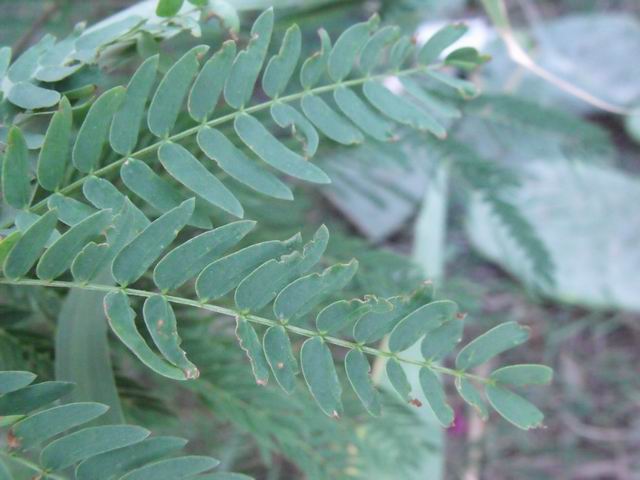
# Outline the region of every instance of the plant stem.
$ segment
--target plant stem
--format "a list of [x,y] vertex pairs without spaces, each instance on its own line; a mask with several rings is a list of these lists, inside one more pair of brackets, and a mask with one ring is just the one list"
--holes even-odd
[[4,457],[22,465],[23,466],[38,473],[39,476],[33,477],[34,479],[45,478],[49,480],[67,480],[67,477],[47,472],[35,463],[25,458],[12,454],[4,452],[0,452]]
[[[143,157],[155,151],[164,143],[168,141],[178,141],[196,134],[204,127],[214,127],[233,120],[243,113],[249,114],[258,112],[269,108],[276,103],[291,103],[300,99],[306,95],[320,94],[332,91],[342,86],[353,86],[360,85],[370,80],[375,80],[395,76],[404,76],[426,71],[427,66],[417,66],[412,68],[389,73],[373,75],[316,87],[282,97],[277,98],[221,116],[158,141],[126,156],[122,157],[110,164],[96,170],[59,190],[58,193],[65,195],[74,191],[81,187],[90,176],[104,176],[112,172],[122,165],[129,158],[136,158]],[[31,206],[30,210],[35,213],[42,212],[46,208],[48,197]]]
[[[465,377],[481,383],[489,383],[488,379],[462,371],[445,367],[425,361],[415,360],[399,356],[396,354],[332,336],[323,335],[319,332],[301,327],[287,324],[283,325],[278,321],[245,313],[229,308],[186,298],[169,295],[163,295],[167,300],[174,304],[189,306],[206,310],[231,317],[241,317],[250,322],[268,327],[282,325],[287,331],[306,338],[319,336],[323,338],[327,343],[348,349],[358,349],[365,353],[376,357],[393,358],[400,362],[428,368],[435,372],[456,377]],[[50,287],[68,289],[82,289],[108,293],[121,291],[130,296],[148,298],[159,293],[144,290],[97,284],[84,284],[67,281],[51,281],[36,279],[20,279],[14,280],[2,278],[0,284]]]

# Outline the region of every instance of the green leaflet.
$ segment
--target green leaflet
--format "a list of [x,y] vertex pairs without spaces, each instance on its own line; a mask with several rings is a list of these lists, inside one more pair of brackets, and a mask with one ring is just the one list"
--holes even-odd
[[424,305],[432,301],[433,297],[433,287],[430,283],[425,283],[409,295],[405,296],[398,296],[387,299],[393,308],[389,310],[385,310],[379,311],[373,310],[367,313],[354,324],[353,335],[357,342],[362,343],[369,343],[380,339],[392,330],[397,323],[405,316]]
[[187,149],[176,143],[164,143],[158,151],[158,158],[167,172],[176,180],[208,202],[240,218],[244,216],[244,211],[239,201],[224,185],[221,181],[207,170]]
[[266,359],[270,366],[275,378],[284,391],[290,394],[295,390],[296,382],[295,377],[299,370],[296,360],[293,354],[291,344],[288,336],[283,326],[271,326],[265,333],[263,339],[263,346]]
[[83,173],[91,173],[99,167],[104,145],[107,139],[109,129],[113,115],[120,105],[124,97],[125,91],[124,87],[118,86],[107,91],[98,98],[91,106],[79,130],[72,152],[72,162],[79,171]]
[[185,0],[159,0],[156,9],[156,15],[160,17],[171,17],[177,14],[182,6]]
[[471,381],[463,377],[456,377],[455,384],[456,389],[463,400],[468,404],[473,407],[481,418],[486,421],[489,415],[488,412],[487,407],[480,393],[471,382]]
[[134,311],[130,308],[128,299],[125,293],[120,291],[107,294],[104,299],[105,312],[112,330],[116,335],[136,356],[140,361],[152,370],[163,376],[177,380],[187,380],[186,376],[184,372],[178,368],[169,364],[157,356],[149,347],[136,328]]
[[234,298],[237,307],[244,311],[256,311],[265,306],[294,278],[310,269],[321,259],[329,240],[329,231],[323,224],[315,234],[313,239],[305,245],[302,253],[297,252],[284,256],[280,259],[272,259],[262,264],[241,281],[236,290]]
[[13,104],[26,110],[30,110],[54,106],[60,99],[60,95],[57,91],[43,88],[26,81],[22,81],[14,84],[7,94],[7,99]]
[[336,334],[345,328],[351,325],[367,313],[372,312],[380,313],[389,312],[394,306],[385,299],[381,299],[374,296],[365,296],[364,300],[357,299],[337,301],[327,306],[321,310],[316,318],[316,327],[320,333],[331,335]]
[[238,135],[247,146],[263,160],[273,167],[291,176],[314,183],[330,183],[329,177],[320,169],[289,149],[276,138],[255,118],[246,114],[241,114],[234,120],[234,126]]
[[300,352],[301,366],[305,380],[312,395],[322,410],[325,414],[334,418],[338,418],[342,414],[343,408],[341,400],[342,388],[335,368],[330,350],[321,337],[313,337],[305,341]]
[[392,137],[392,132],[393,124],[387,121],[370,109],[367,105],[354,91],[347,87],[341,86],[334,91],[334,100],[342,112],[348,118],[359,128],[374,139],[382,141],[389,141]]
[[[186,200],[185,196],[180,192],[170,183],[159,176],[145,163],[139,160],[130,158],[121,166],[120,175],[125,185],[132,191],[160,212],[165,213],[178,206]],[[197,200],[196,206],[192,215],[189,220],[189,224],[201,228],[211,228],[211,222],[204,212],[199,210]]]
[[349,121],[337,113],[321,98],[315,95],[305,95],[302,99],[301,103],[302,109],[309,120],[325,135],[332,140],[341,144],[346,145],[358,144],[363,142],[364,138],[361,132]]
[[12,51],[10,47],[6,46],[4,47],[0,47],[0,81],[3,79],[11,62]]
[[154,280],[157,286],[163,291],[167,291],[175,289],[197,275],[207,266],[222,255],[226,251],[238,243],[257,223],[253,221],[238,221],[220,227],[197,236],[182,244],[167,254],[157,265],[154,270]]
[[451,118],[460,118],[462,115],[460,111],[455,105],[437,97],[426,91],[421,87],[419,83],[412,79],[404,76],[401,81],[404,89],[413,97],[419,101],[423,105],[431,111],[440,116]]
[[31,268],[39,258],[57,223],[57,218],[54,212],[50,211],[41,217],[27,229],[23,233],[7,256],[4,263],[4,273],[7,278],[16,279],[23,276],[28,273]]
[[330,294],[343,288],[354,276],[358,267],[357,260],[352,260],[347,264],[337,264],[326,269],[321,273],[315,273],[299,278],[288,285],[277,295],[273,307],[274,315],[281,321],[289,321],[306,315]]
[[52,442],[43,449],[40,456],[40,462],[46,469],[55,470],[62,470],[95,455],[136,443],[141,441],[149,435],[149,431],[141,427],[124,425],[110,425],[108,426],[90,427],[70,434]]
[[233,40],[228,40],[223,43],[221,48],[206,62],[198,75],[190,91],[188,101],[188,110],[191,117],[197,121],[204,122],[210,114],[214,111],[217,104],[226,79],[230,73],[233,60],[236,54],[236,44]]
[[444,323],[453,319],[457,312],[457,306],[454,302],[447,300],[438,300],[430,303],[419,308],[402,319],[393,329],[389,337],[389,347],[390,351],[395,352],[403,351],[407,349],[415,343],[424,335],[436,329]]
[[255,84],[266,56],[273,29],[274,15],[272,7],[262,13],[256,20],[251,29],[251,38],[246,48],[237,55],[225,84],[224,95],[226,102],[232,107],[238,109],[244,107],[251,98]]
[[458,354],[456,360],[456,368],[463,370],[467,370],[483,363],[493,357],[501,353],[525,342],[529,336],[529,328],[518,325],[516,322],[506,322],[495,327],[476,338],[462,349]]
[[194,379],[199,377],[199,369],[187,359],[186,354],[180,347],[181,341],[177,329],[177,324],[174,312],[166,298],[161,295],[154,295],[146,300],[144,304],[143,311],[144,320],[148,330],[155,344],[166,360],[182,370],[187,379]]
[[116,480],[129,471],[140,467],[182,449],[187,442],[183,438],[164,436],[145,439],[132,445],[100,454],[83,461],[76,470],[76,480]]
[[365,408],[372,416],[379,416],[381,413],[381,407],[378,394],[372,383],[370,376],[370,366],[366,356],[361,350],[350,350],[345,357],[345,368],[347,376],[352,387]]
[[290,252],[299,245],[301,236],[297,235],[285,241],[268,241],[252,245],[213,262],[202,271],[196,280],[196,291],[199,299],[204,302],[221,297],[233,289],[250,273],[261,264],[273,258]]
[[450,426],[454,420],[454,413],[452,408],[446,403],[446,394],[442,385],[436,374],[429,368],[424,367],[420,369],[419,378],[422,389],[427,401],[441,425],[446,428]]
[[122,480],[180,480],[190,478],[197,474],[205,472],[217,466],[220,462],[212,457],[198,456],[194,455],[167,459],[146,465],[130,472],[119,479]]
[[327,32],[322,27],[318,32],[321,44],[321,49],[305,60],[301,68],[300,75],[300,82],[304,89],[309,89],[314,87],[319,81],[325,72],[329,56],[331,52],[331,40]]
[[430,361],[438,361],[442,359],[455,348],[462,338],[464,322],[460,319],[455,318],[446,322],[426,335],[421,344],[421,353],[425,360]]
[[[83,193],[86,199],[98,209],[111,209],[115,212],[122,210],[128,198],[123,194],[110,182],[104,179],[92,176],[87,179],[83,185]],[[132,211],[133,221],[137,227],[146,227],[150,222],[141,210],[130,202],[128,202],[128,208]]]
[[380,60],[383,49],[394,42],[396,42],[400,36],[401,32],[400,28],[396,26],[385,26],[373,34],[367,41],[360,53],[359,64],[361,70],[365,73],[369,73],[373,70]]
[[39,156],[37,166],[37,178],[40,185],[45,189],[50,191],[54,191],[62,186],[67,164],[67,159],[70,148],[70,143],[72,124],[72,113],[71,106],[66,97],[63,97],[56,112],[53,116],[47,129],[42,147]]
[[50,381],[27,386],[18,390],[12,391],[0,396],[0,416],[25,415],[50,403],[62,397],[70,392],[73,388],[73,384],[66,382],[58,382]]
[[36,273],[39,278],[46,280],[51,280],[57,277],[66,271],[71,265],[74,258],[91,239],[103,233],[113,220],[113,216],[110,210],[102,210],[93,214],[71,228],[47,249],[40,259],[36,268]]
[[545,385],[551,382],[553,375],[553,370],[545,365],[531,364],[521,364],[502,367],[492,372],[490,378],[500,383],[516,386],[535,385]]
[[431,132],[439,138],[445,138],[446,132],[444,128],[427,112],[411,103],[405,98],[395,95],[384,86],[376,81],[368,81],[364,83],[363,90],[364,94],[371,103],[382,113],[395,121],[420,130],[425,130]]
[[404,35],[397,40],[390,49],[388,61],[388,65],[391,71],[401,69],[414,48],[413,42],[411,37]]
[[148,124],[150,131],[158,137],[165,138],[169,135],[174,126],[188,91],[199,67],[199,58],[206,53],[209,47],[204,45],[194,47],[182,56],[168,71],[160,83],[153,97],[148,113]]
[[411,386],[404,370],[398,361],[391,357],[386,364],[386,373],[391,384],[398,394],[403,400],[408,402],[412,400],[411,391]]
[[544,415],[539,409],[525,399],[509,390],[500,386],[488,385],[485,388],[486,395],[491,405],[503,418],[519,428],[526,430],[537,428],[542,426]]
[[[281,103],[274,103],[271,107],[270,112],[273,119],[280,127],[285,128],[290,127],[294,136],[299,139],[303,144],[303,148],[306,156],[309,157],[315,155],[319,144],[319,137],[317,131],[313,126],[299,111],[287,104]],[[303,137],[299,136],[301,132]]]
[[469,99],[477,96],[478,92],[476,85],[471,82],[438,72],[429,70],[427,74],[439,82],[454,89],[464,98]]
[[[36,222],[41,216],[38,215],[27,210],[23,210],[17,212],[14,219],[15,225],[19,231],[24,232]],[[61,236],[57,229],[54,229],[50,236],[45,245],[47,248],[57,240]]]
[[104,414],[108,409],[106,405],[90,402],[84,402],[82,403],[73,403],[55,407],[39,412],[24,419],[13,425],[11,431],[19,443],[21,449],[28,449],[36,446],[63,432],[92,420]]
[[114,277],[119,284],[125,286],[138,280],[158,257],[171,243],[176,237],[180,230],[185,226],[193,211],[195,202],[193,198],[183,202],[157,219],[148,226],[120,251],[113,261],[112,270]]
[[104,266],[110,249],[107,243],[96,244],[95,242],[89,242],[78,254],[73,261],[71,265],[71,269],[72,275],[77,282],[87,282],[96,277]]
[[235,333],[241,347],[246,354],[250,361],[252,371],[258,385],[264,386],[268,383],[269,375],[269,366],[265,358],[261,344],[253,326],[245,319],[238,316],[236,319],[236,329]]
[[114,151],[124,156],[128,155],[133,151],[137,144],[142,120],[144,116],[146,104],[155,82],[159,59],[158,55],[154,55],[141,64],[129,81],[125,95],[120,107],[114,114],[109,136],[110,144]]
[[10,252],[18,241],[22,236],[22,232],[16,230],[0,240],[0,265],[3,265],[5,260]]
[[264,72],[262,80],[262,88],[269,97],[274,98],[282,94],[285,90],[294,72],[297,65],[301,50],[301,33],[298,24],[293,24],[286,31],[279,53],[271,58]]
[[328,72],[332,79],[336,81],[340,81],[347,77],[351,71],[356,58],[359,52],[368,40],[371,33],[378,27],[380,20],[379,16],[375,13],[368,21],[355,24],[344,31],[337,40],[328,58]]
[[251,160],[219,131],[211,128],[203,128],[198,132],[197,139],[198,144],[202,150],[208,157],[217,162],[218,166],[232,177],[242,183],[257,191],[276,198],[287,200],[293,200],[293,195],[289,187],[268,171],[262,168],[258,164]]
[[123,207],[118,215],[114,218],[113,225],[106,231],[107,242],[98,244],[91,242],[85,246],[82,250],[75,258],[71,266],[71,271],[74,279],[79,282],[87,282],[95,278],[133,238],[143,230],[149,222],[141,223],[137,217],[136,207],[127,199],[126,199]]
[[27,145],[26,141],[20,129],[16,126],[12,126],[8,133],[7,145],[2,166],[2,191],[5,203],[15,208],[20,209],[28,207],[30,203],[32,195],[29,174],[29,165]]
[[4,371],[0,373],[0,395],[20,389],[32,383],[36,376],[36,375],[30,372],[22,371]]
[[439,30],[432,36],[426,42],[419,51],[417,57],[418,64],[426,65],[434,63],[443,51],[462,37],[467,32],[468,28],[463,24],[451,24],[445,26]]
[[56,193],[48,197],[47,204],[48,208],[55,211],[59,220],[63,223],[69,226],[74,226],[96,212],[96,210],[85,204],[69,197]]
[[461,47],[448,54],[444,61],[445,65],[453,66],[467,71],[471,71],[490,60],[491,56],[480,54],[477,49],[470,47]]

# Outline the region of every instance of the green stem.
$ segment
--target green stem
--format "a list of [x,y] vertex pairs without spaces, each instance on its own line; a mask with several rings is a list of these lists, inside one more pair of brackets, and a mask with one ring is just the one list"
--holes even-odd
[[18,456],[14,454],[10,454],[5,452],[0,452],[5,458],[9,459],[14,462],[18,463],[27,468],[38,473],[39,476],[33,477],[35,479],[41,478],[45,478],[49,480],[67,480],[67,477],[51,473],[44,470],[37,464],[23,457]]
[[[360,85],[370,80],[386,78],[392,75],[397,76],[404,76],[426,71],[427,66],[418,66],[413,68],[397,71],[391,74],[387,73],[363,77],[308,89],[297,93],[274,99],[224,115],[160,140],[129,155],[120,158],[112,163],[94,171],[90,175],[97,176],[105,176],[118,168],[129,158],[136,158],[143,157],[155,151],[164,143],[168,141],[178,141],[195,134],[204,127],[214,127],[233,120],[242,113],[255,113],[269,108],[276,103],[289,103],[299,100],[305,95],[326,93],[334,90],[341,86],[353,86]],[[74,191],[81,187],[89,177],[88,175],[81,178],[59,190],[58,193],[65,195]],[[30,210],[35,213],[43,211],[46,207],[48,197],[31,206]]]
[[[312,337],[321,336],[327,343],[348,349],[358,349],[365,353],[376,357],[393,358],[400,362],[428,368],[435,372],[456,377],[465,377],[481,383],[489,383],[488,379],[462,371],[448,368],[425,361],[421,361],[402,357],[396,354],[332,336],[323,335],[316,331],[294,325],[284,324],[284,328],[291,333],[308,338]],[[158,293],[139,289],[123,288],[109,285],[89,284],[83,284],[67,281],[51,281],[36,279],[23,279],[13,280],[2,278],[0,284],[48,287],[70,289],[80,289],[98,291],[107,293],[121,291],[128,295],[146,298],[156,295]],[[253,323],[269,327],[282,325],[278,321],[240,312],[233,309],[199,301],[170,295],[164,295],[168,302],[176,304],[194,307],[232,317],[241,317]]]

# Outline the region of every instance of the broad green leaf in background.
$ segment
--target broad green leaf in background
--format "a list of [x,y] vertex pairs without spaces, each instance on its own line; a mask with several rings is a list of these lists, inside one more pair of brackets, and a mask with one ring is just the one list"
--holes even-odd
[[[640,204],[640,183],[636,178],[608,167],[559,161],[555,162],[536,162],[527,169],[522,186],[508,197],[531,224],[546,246],[555,265],[554,285],[541,291],[546,296],[563,302],[598,308],[618,308],[640,312],[640,297],[637,293],[640,286],[636,272],[640,266],[640,257],[637,253],[638,224],[630,206]],[[498,264],[527,284],[533,284],[535,278],[529,264],[519,248],[481,200],[477,199],[472,204],[467,227],[473,246],[485,256]]]

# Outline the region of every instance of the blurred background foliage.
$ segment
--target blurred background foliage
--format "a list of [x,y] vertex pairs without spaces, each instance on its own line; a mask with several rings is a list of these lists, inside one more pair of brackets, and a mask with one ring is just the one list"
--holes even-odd
[[[339,423],[319,415],[304,394],[288,397],[275,388],[256,387],[227,324],[193,310],[178,311],[186,349],[202,370],[201,380],[178,388],[144,372],[117,341],[112,343],[117,382],[127,418],[153,428],[193,439],[193,448],[222,458],[224,467],[249,473],[261,479],[327,478],[566,479],[640,479],[640,227],[640,121],[637,116],[613,115],[598,109],[518,67],[509,57],[478,2],[462,0],[339,1],[335,0],[232,0],[245,27],[260,9],[272,4],[278,7],[278,33],[296,20],[315,49],[315,31],[322,26],[332,34],[378,10],[386,23],[397,23],[423,40],[443,21],[465,20],[472,28],[461,41],[491,55],[491,61],[475,72],[460,72],[482,88],[482,96],[459,103],[447,92],[433,88],[429,100],[452,133],[443,144],[429,140],[420,134],[409,134],[385,148],[368,144],[355,150],[329,145],[318,156],[335,182],[323,191],[300,187],[293,205],[272,201],[251,206],[246,216],[263,222],[265,236],[285,236],[310,220],[327,222],[333,233],[327,263],[357,256],[362,266],[352,287],[354,296],[370,291],[384,296],[410,289],[423,278],[433,278],[444,293],[460,301],[468,316],[468,330],[478,332],[509,319],[531,326],[534,340],[518,351],[518,362],[547,363],[557,371],[554,384],[531,399],[546,413],[546,428],[522,433],[496,418],[485,424],[461,404],[456,405],[456,425],[443,435],[413,408],[387,397],[385,417],[371,420],[354,404]],[[592,94],[632,112],[640,103],[640,3],[636,0],[514,0],[506,3],[519,42],[539,65]],[[53,377],[53,329],[62,304],[58,291],[2,287],[0,329],[0,368],[36,370],[43,379]],[[92,24],[135,3],[127,0],[100,1],[0,0],[0,44],[22,51],[47,33],[63,38],[80,20]],[[230,33],[215,19],[203,23],[201,40],[186,32],[158,45],[138,45],[131,61],[100,66],[109,76],[84,73],[101,86],[124,82],[139,58],[159,49],[166,62],[195,41],[217,45]]]

